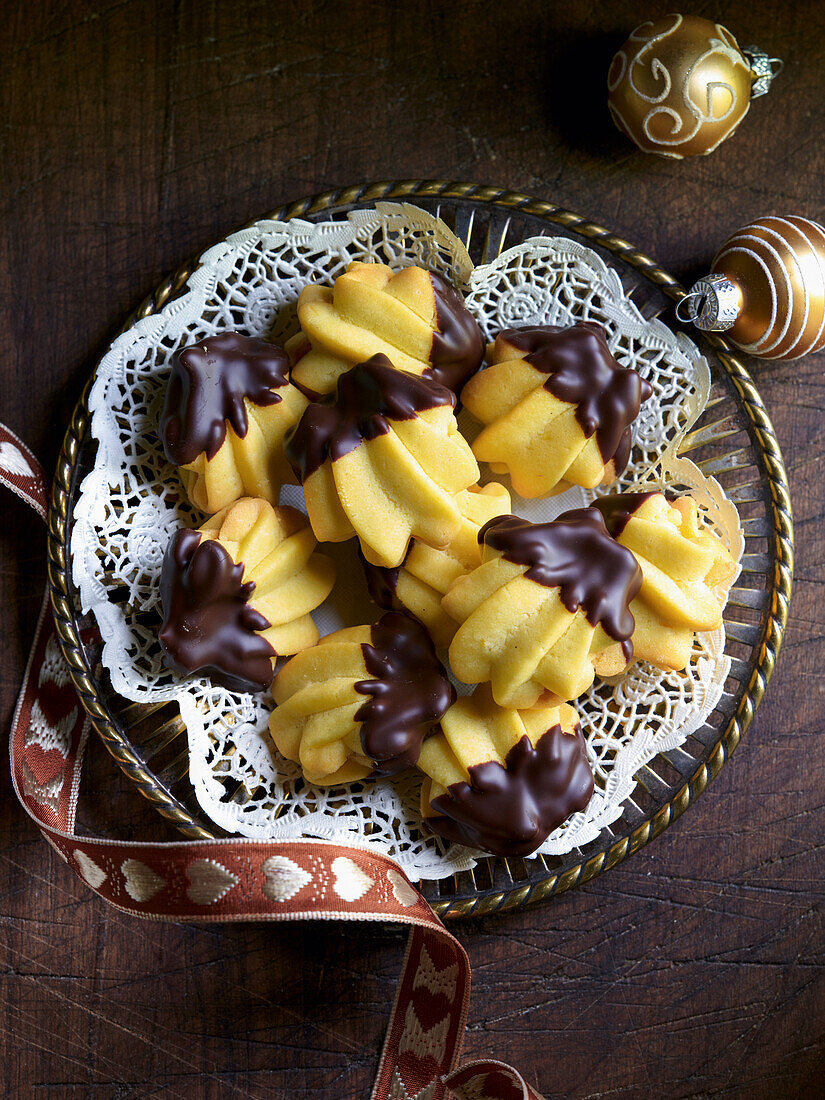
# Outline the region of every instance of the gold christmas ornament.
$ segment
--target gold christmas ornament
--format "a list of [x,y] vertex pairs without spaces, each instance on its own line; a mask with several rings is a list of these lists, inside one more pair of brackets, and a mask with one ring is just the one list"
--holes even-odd
[[732,34],[722,26],[701,17],[672,14],[638,26],[613,58],[608,74],[608,105],[615,124],[643,151],[676,159],[710,153],[735,130],[749,109],[750,100],[766,93],[773,78],[782,69],[782,62],[751,46],[741,50]]
[[695,283],[675,311],[680,320],[691,321],[703,331],[726,331],[728,340],[747,353],[760,358],[788,360],[799,358],[825,347],[825,227],[800,216],[771,216],[759,219],[739,230],[726,240],[713,261],[711,274]]

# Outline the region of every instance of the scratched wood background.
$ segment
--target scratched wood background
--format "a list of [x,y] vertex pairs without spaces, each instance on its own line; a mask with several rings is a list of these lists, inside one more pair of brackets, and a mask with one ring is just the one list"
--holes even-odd
[[[135,0],[6,0],[0,25],[0,396],[2,416],[52,467],[66,420],[97,354],[128,311],[175,265],[253,216],[316,190],[378,178],[443,176],[507,186],[570,206],[626,236],[685,279],[699,273],[729,230],[762,213],[798,213],[823,220],[825,12],[819,2],[701,2],[691,8],[785,59],[787,69],[731,141],[709,158],[676,164],[635,153],[611,128],[604,104],[604,76],[610,55],[633,25],[673,4],[515,2],[301,3]],[[475,981],[466,1054],[493,1054],[517,1065],[550,1098],[821,1097],[825,1092],[825,763],[823,455],[823,356],[788,365],[753,365],[787,458],[796,516],[798,560],[792,617],[778,671],[753,728],[733,760],[695,807],[658,841],[606,876],[546,906],[462,926]],[[155,925],[111,912],[62,866],[15,803],[5,765],[0,774],[0,1092],[35,1098],[357,1098],[367,1096],[401,960],[403,933],[369,927]],[[0,725],[7,727],[33,629],[44,573],[44,532],[15,499],[0,499]],[[164,839],[171,833],[125,785],[102,749],[94,752],[87,788],[92,805],[123,836]]]

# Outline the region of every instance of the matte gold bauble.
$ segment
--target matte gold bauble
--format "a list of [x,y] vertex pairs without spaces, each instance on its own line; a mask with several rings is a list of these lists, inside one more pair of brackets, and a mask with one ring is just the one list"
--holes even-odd
[[699,328],[708,331],[726,331],[729,340],[748,354],[767,359],[796,359],[825,347],[825,227],[799,216],[760,218],[734,233],[720,248],[713,262],[711,274],[694,285],[677,310],[680,319],[691,319]]
[[751,99],[765,93],[782,64],[753,47],[741,50],[729,30],[702,17],[673,14],[638,26],[612,60],[608,75],[608,105],[616,125],[644,151],[676,159],[710,153],[735,130],[748,111]]

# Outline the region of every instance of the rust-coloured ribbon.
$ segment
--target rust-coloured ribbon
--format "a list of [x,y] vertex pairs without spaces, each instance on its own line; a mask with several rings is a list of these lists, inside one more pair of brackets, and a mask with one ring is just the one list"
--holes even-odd
[[[46,595],[12,725],[10,749],[13,784],[19,800],[57,853],[103,900],[132,915],[150,919],[211,921],[323,919],[397,922],[411,925],[408,947],[371,1100],[440,1100],[452,1096],[462,1100],[543,1100],[512,1067],[488,1059],[457,1067],[466,1024],[470,979],[468,956],[394,860],[363,848],[306,839],[271,843],[241,839],[160,843],[134,843],[84,837],[75,834],[75,817],[83,756],[90,723],[75,692],[59,643]],[[49,496],[47,478],[33,454],[13,433],[0,423],[0,482],[28,503],[46,521]]]

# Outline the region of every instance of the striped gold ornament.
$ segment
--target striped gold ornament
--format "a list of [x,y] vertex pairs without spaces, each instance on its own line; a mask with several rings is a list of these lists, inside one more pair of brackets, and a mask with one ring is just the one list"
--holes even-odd
[[703,331],[727,331],[727,338],[744,352],[759,358],[788,360],[799,358],[825,347],[825,228],[814,221],[798,216],[768,216],[757,220],[736,232],[724,242],[713,261],[711,274],[694,285],[677,311],[682,319],[690,319]]

